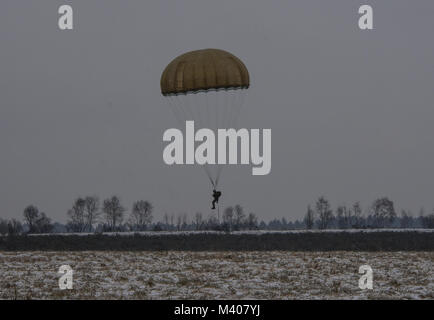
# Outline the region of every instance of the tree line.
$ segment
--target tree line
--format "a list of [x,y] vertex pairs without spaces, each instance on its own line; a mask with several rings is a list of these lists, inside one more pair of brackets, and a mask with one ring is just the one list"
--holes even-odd
[[337,206],[335,210],[333,210],[329,201],[322,195],[315,203],[315,206],[308,205],[303,221],[306,229],[326,229],[330,228],[345,229],[353,228],[357,229],[378,228],[434,228],[434,212],[426,216],[422,208],[416,218],[410,210],[401,210],[399,217],[396,211],[393,201],[386,197],[379,198],[374,201],[370,207],[364,212],[359,202],[355,202],[352,206],[342,205]]
[[329,201],[323,196],[319,197],[313,206],[309,204],[303,220],[289,221],[285,218],[272,220],[267,223],[263,221],[259,222],[255,213],[251,212],[247,214],[241,205],[229,206],[225,208],[220,216],[214,213],[206,217],[198,211],[191,217],[186,213],[171,214],[165,213],[161,221],[153,222],[153,215],[154,207],[150,201],[140,200],[133,202],[130,210],[126,209],[118,196],[109,197],[101,202],[97,196],[76,197],[67,213],[67,224],[54,223],[45,213],[32,204],[23,209],[23,222],[16,219],[6,220],[0,218],[0,235],[14,235],[24,233],[34,234],[71,232],[75,233],[108,232],[134,232],[150,230],[155,231],[176,231],[209,230],[232,231],[251,230],[332,229],[400,228],[434,228],[434,211],[427,216],[422,208],[418,216],[414,216],[409,210],[401,210],[400,216],[396,213],[393,201],[385,197],[377,199],[364,211],[358,201],[350,206],[340,205],[333,209]]

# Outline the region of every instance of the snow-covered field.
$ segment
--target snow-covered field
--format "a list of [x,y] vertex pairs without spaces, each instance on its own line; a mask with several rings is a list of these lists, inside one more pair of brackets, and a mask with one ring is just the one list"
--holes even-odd
[[[434,299],[434,252],[262,252],[108,252],[91,251],[87,252],[0,252],[0,299],[7,299],[169,299],[371,299]],[[73,290],[60,290],[58,284],[59,276],[57,272],[60,265],[71,265],[73,272]],[[359,290],[359,266],[369,264],[373,270],[373,290]]]

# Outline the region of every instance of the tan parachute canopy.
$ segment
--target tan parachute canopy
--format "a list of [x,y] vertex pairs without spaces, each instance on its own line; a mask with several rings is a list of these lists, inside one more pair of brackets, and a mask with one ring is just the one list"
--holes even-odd
[[161,91],[163,95],[179,94],[204,90],[227,88],[249,88],[249,74],[247,68],[240,59],[228,52],[217,49],[204,49],[188,52],[183,54],[174,59],[164,70],[161,77]]

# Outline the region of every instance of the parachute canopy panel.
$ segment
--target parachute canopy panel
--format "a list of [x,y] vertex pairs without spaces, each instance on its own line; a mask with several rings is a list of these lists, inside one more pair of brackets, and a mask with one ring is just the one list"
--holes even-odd
[[161,91],[163,95],[184,94],[191,92],[203,91],[215,89],[245,88],[249,88],[249,74],[247,69],[243,62],[235,56],[228,52],[217,49],[204,49],[188,52],[181,55],[174,59],[164,70],[161,77]]

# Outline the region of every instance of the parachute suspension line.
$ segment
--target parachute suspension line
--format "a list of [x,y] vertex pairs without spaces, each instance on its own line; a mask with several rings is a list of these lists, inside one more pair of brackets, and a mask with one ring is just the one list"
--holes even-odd
[[[203,127],[202,121],[196,117],[196,115],[190,106],[191,104],[185,100],[188,99],[188,95],[170,95],[168,97],[169,105],[172,110],[174,114],[176,119],[181,126],[182,129],[185,125],[184,120],[193,120],[199,124],[199,126]],[[204,164],[204,169],[212,185],[215,186],[215,182],[212,177],[209,166],[208,164]]]
[[215,131],[217,131],[219,127],[219,108],[220,104],[218,103],[219,101],[219,97],[217,89],[214,93],[215,97],[214,102],[215,100],[215,104],[214,109],[216,113],[216,120]]
[[237,107],[237,98],[239,93],[236,91],[232,91],[231,96],[231,106],[230,115],[228,121],[228,126],[229,126],[235,129],[233,122],[233,118]]
[[[198,120],[200,128],[206,128],[206,126],[204,124],[202,117],[202,113],[201,109],[204,109],[203,102],[203,96],[206,96],[206,93],[197,93],[197,95],[198,95],[196,100],[200,103],[198,103],[194,106],[198,109]],[[213,179],[212,174],[210,169],[210,165],[207,163],[206,162],[203,166],[206,173],[213,187],[215,187],[215,182]]]
[[230,94],[230,92],[228,89],[227,94],[224,94],[223,111],[223,115],[222,120],[221,122],[223,126],[222,128],[224,129],[228,129],[227,126],[227,122],[228,116],[227,118],[228,106],[229,102],[228,101],[228,94]]
[[244,102],[244,98],[247,92],[247,90],[243,89],[238,91],[236,99],[238,99],[234,105],[234,113],[232,121],[233,121],[233,127],[238,126],[239,115],[240,115]]
[[[221,101],[221,95],[219,91],[215,89],[212,93],[213,97],[212,98],[212,103],[213,103],[212,107],[210,111],[215,119],[215,124],[214,131],[216,136],[221,125],[220,116],[222,104]],[[214,189],[217,189],[219,180],[218,175],[218,171],[219,165],[217,159],[217,161],[213,168],[214,180]]]
[[[227,125],[228,115],[228,108],[230,108],[229,103],[228,94],[230,94],[230,90],[220,91],[216,91],[216,96],[217,96],[221,99],[220,104],[218,102],[216,107],[217,113],[217,119],[218,125],[216,129],[216,134],[218,134],[217,130],[220,128],[223,129],[228,129]],[[215,181],[216,186],[217,186],[220,179],[220,177],[223,166],[222,164],[216,164],[217,167]],[[219,113],[219,109],[223,109],[221,113]]]
[[[180,96],[182,95],[174,95],[175,105],[176,108],[180,110],[180,112],[182,115],[182,120],[185,122],[187,119],[188,121],[190,117],[187,112],[184,106],[182,97]],[[185,123],[184,122],[181,127],[181,128],[185,127]]]
[[212,178],[212,176],[209,170],[209,167],[204,166],[205,171],[208,177],[213,188],[214,189],[216,189],[216,185]]
[[[199,103],[195,106],[198,110],[198,114],[199,122],[201,128],[205,128],[202,115],[204,107],[202,104],[202,98],[204,94],[205,93],[197,93],[197,99],[195,99],[199,101]],[[190,98],[190,104],[193,105],[193,104]]]
[[207,124],[210,124],[210,114],[208,96],[207,94],[204,94],[206,103],[206,110],[207,120]]
[[[228,118],[229,120],[228,112],[228,108],[230,108],[228,100],[228,95],[230,92],[228,89],[226,92],[227,94],[224,94],[224,103],[223,108],[222,108],[224,113],[223,114],[222,121],[220,122],[222,126],[222,129],[229,129],[228,126]],[[220,179],[221,173],[223,166],[222,164],[217,164],[216,180],[216,184],[217,186]]]
[[[206,123],[209,124],[211,123],[210,118],[210,108],[209,104],[210,104],[209,100],[208,95],[207,93],[198,93],[202,95],[201,96],[200,102],[198,105],[199,108],[201,108],[205,107],[205,111]],[[213,187],[214,190],[216,187],[215,181],[213,179],[211,171],[210,166],[207,162],[204,166],[204,169]],[[204,101],[202,100],[205,100],[204,106],[202,105]]]
[[[201,100],[199,107],[205,107],[205,110],[207,121],[208,128],[214,131],[216,130],[218,124],[217,119],[214,114],[217,107],[215,93],[214,91],[209,91],[202,94],[204,99]],[[205,164],[207,174],[211,182],[213,189],[215,189],[217,185],[213,168],[216,165]],[[214,127],[213,120],[216,119],[215,123],[216,127]],[[203,102],[205,106],[202,105]]]
[[[200,128],[205,128],[205,127],[200,116],[200,109],[203,108],[201,101],[202,96],[207,94],[197,93],[193,95],[189,94],[186,95],[182,98],[185,98],[183,106],[185,109],[187,114],[190,114],[192,120],[196,122]],[[214,188],[215,188],[216,184],[210,169],[210,165],[206,162],[203,166],[205,172]]]
[[[241,112],[242,107],[244,103],[244,99],[246,92],[246,90],[242,89],[240,90],[234,91],[232,92],[230,102],[228,103],[227,104],[229,108],[229,112],[228,123],[233,124],[230,126],[236,129],[238,121],[239,116]],[[217,169],[216,182],[216,186],[218,185],[223,167],[223,165],[218,165]],[[228,128],[230,125],[225,126]]]
[[230,97],[229,95],[227,106],[228,111],[227,112],[227,116],[225,126],[227,129],[232,128],[237,129],[235,128],[234,128],[232,123],[234,112],[236,105],[236,100],[235,100],[237,95],[236,91],[229,91]]
[[197,117],[192,107],[189,102],[189,94],[186,94],[183,98],[183,104],[188,113],[190,118],[187,120],[192,120],[196,123],[198,123],[197,119],[196,119]]
[[[194,120],[197,128],[208,128],[212,130],[218,135],[218,129],[237,129],[237,124],[238,120],[247,90],[243,89],[211,90],[205,92],[201,92],[184,94],[175,94],[167,96],[170,107],[181,127],[185,127],[185,120]],[[213,188],[217,188],[224,165],[218,163],[218,152],[216,152],[216,159],[217,163],[213,164],[207,163],[203,164],[204,170]]]
[[[235,104],[236,91],[229,90],[226,92],[230,95],[225,95],[225,108],[224,106],[225,113],[223,119],[223,124],[225,129],[230,129],[231,127],[231,121]],[[216,181],[216,185],[218,185],[221,175],[223,167],[224,166],[220,163],[217,167]]]
[[194,117],[192,113],[187,104],[187,98],[188,94],[183,94],[185,95],[179,95],[178,98],[182,107],[185,112],[186,116],[186,120],[194,120]]
[[234,96],[235,101],[234,104],[234,108],[233,117],[231,118],[232,126],[235,127],[237,126],[237,117],[239,116],[240,106],[240,97],[243,93],[241,89],[239,93],[238,91]]
[[[224,113],[224,115],[222,121],[222,125],[224,129],[231,129],[231,121],[233,109],[233,94],[236,90],[228,89],[224,95],[225,96],[224,109],[223,107]],[[217,168],[217,172],[216,179],[217,183],[219,182],[224,165],[223,164],[219,164]]]
[[182,120],[182,116],[180,116],[178,109],[178,108],[175,103],[174,100],[173,96],[168,96],[167,98],[169,107],[173,113],[178,123],[181,127],[181,129],[183,125]]
[[247,94],[247,90],[245,89],[244,89],[240,91],[239,100],[240,98],[240,100],[238,104],[238,112],[235,118],[236,123],[238,123],[239,116],[241,112],[242,108],[243,110],[245,98]]

